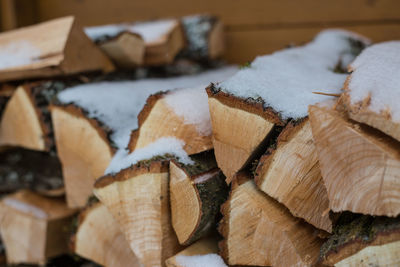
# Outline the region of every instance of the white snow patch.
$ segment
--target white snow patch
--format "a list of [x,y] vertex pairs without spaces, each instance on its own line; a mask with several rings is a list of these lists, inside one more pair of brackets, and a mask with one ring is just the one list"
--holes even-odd
[[17,42],[12,42],[5,45],[0,46],[0,70],[5,69],[27,65],[34,63],[40,55],[41,53],[40,49],[39,49],[27,41],[15,41]]
[[37,207],[13,198],[5,198],[3,201],[4,204],[14,209],[26,214],[30,214],[40,219],[44,219],[48,217],[47,213],[41,209]]
[[130,24],[113,24],[100,26],[88,27],[84,29],[85,33],[93,40],[96,40],[104,36],[114,37],[121,33],[125,31],[135,33],[140,35],[146,43],[150,43],[156,41],[169,32],[173,28],[177,21],[173,19],[167,20],[160,20]]
[[400,122],[400,107],[399,103],[400,97],[400,41],[391,41],[374,45],[364,50],[349,67],[353,70],[348,87],[352,104],[356,104],[371,96],[370,103],[368,108],[372,111],[378,113],[386,111],[390,111],[393,121]]
[[166,95],[165,98],[167,105],[173,110],[175,114],[184,118],[184,124],[191,124],[196,126],[196,129],[200,135],[206,136],[211,135],[212,131],[211,122],[208,104],[208,97],[206,92],[203,87],[196,87],[198,88],[182,89],[174,90]]
[[204,266],[211,267],[227,267],[222,258],[218,255],[213,253],[214,254],[197,255],[191,256],[179,255],[175,257],[176,261],[180,266],[185,267],[206,267]]
[[294,118],[295,119],[306,117],[308,106],[332,97],[322,95],[314,94],[315,91],[336,94],[340,92],[347,75],[332,72],[339,61],[348,63],[354,58],[351,52],[352,48],[349,39],[356,39],[367,42],[364,38],[343,30],[326,30],[317,35],[313,41],[301,47],[288,49],[276,52],[270,55],[258,57],[254,60],[250,67],[243,69],[231,78],[218,85],[222,91],[229,93],[242,98],[262,98],[265,103],[265,107],[271,107],[281,115],[282,119]]
[[[237,71],[237,67],[233,66],[208,71],[199,74],[163,79],[146,79],[134,81],[105,82],[93,83],[81,85],[67,89],[58,94],[59,100],[63,103],[73,103],[88,111],[88,116],[97,119],[112,129],[113,129],[112,140],[118,148],[124,149],[128,144],[131,131],[138,127],[138,123],[137,116],[144,106],[148,97],[156,92],[165,91],[169,89],[182,88],[203,87],[203,90],[211,82],[221,81],[231,76]],[[200,115],[189,115],[191,120],[200,125],[199,129],[207,131],[207,126],[203,125],[205,115]],[[204,114],[204,108],[209,106],[202,100],[204,106],[200,108],[200,103],[195,105],[201,109],[198,112]]]
[[177,139],[173,137],[163,137],[150,144],[145,147],[138,149],[134,150],[132,153],[128,154],[127,150],[119,150],[113,158],[105,173],[106,174],[116,173],[123,169],[127,168],[143,160],[150,159],[156,156],[161,156],[167,154],[173,155],[178,158],[180,163],[181,162],[184,164],[192,164],[194,163],[187,154],[183,148],[185,144],[182,140]]

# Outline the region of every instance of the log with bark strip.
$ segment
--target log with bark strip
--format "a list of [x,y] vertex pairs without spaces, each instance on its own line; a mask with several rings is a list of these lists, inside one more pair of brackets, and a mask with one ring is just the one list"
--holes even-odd
[[72,238],[72,246],[74,253],[80,256],[91,260],[103,266],[107,266],[124,267],[128,266],[137,267],[141,266],[138,261],[135,255],[130,248],[129,244],[126,240],[117,223],[114,219],[111,214],[103,204],[97,202],[84,209],[79,215],[78,219],[76,232]]
[[1,201],[0,210],[1,217],[0,224],[1,235],[6,249],[7,262],[10,264],[24,263],[33,264],[45,264],[48,258],[63,254],[68,252],[68,242],[69,236],[68,227],[71,223],[75,210],[69,209],[62,199],[47,198],[28,191],[21,191],[6,197]]
[[146,267],[155,266],[163,266],[166,259],[176,254],[181,249],[171,224],[171,219],[168,188],[169,172],[169,160],[156,159],[154,160],[142,161],[114,175],[108,175],[103,177],[96,181],[94,191],[99,200],[105,205],[119,224],[126,237],[131,249],[135,254],[142,265]]
[[2,33],[0,36],[0,49],[11,56],[9,60],[3,58],[0,67],[0,81],[19,80],[33,78],[61,76],[76,73],[94,71],[112,71],[114,67],[110,60],[98,49],[84,33],[73,17],[65,17],[27,27]]
[[273,199],[257,189],[257,187],[247,174],[243,173],[239,173],[232,182],[232,189],[228,201],[222,205],[222,212],[224,216],[220,224],[219,230],[225,239],[220,244],[221,254],[229,265],[283,266],[311,266],[317,262],[320,247],[323,241],[318,237],[319,231],[306,223],[292,216],[286,208]]
[[309,110],[313,136],[316,144],[322,175],[329,199],[329,206],[334,212],[347,211],[364,214],[394,216],[400,215],[400,197],[398,193],[400,189],[399,175],[400,171],[400,143],[396,140],[369,126],[349,120],[344,113],[334,109],[332,104],[326,103],[324,104],[311,106]]
[[192,156],[193,164],[183,164],[176,161],[171,161],[170,166],[170,192],[172,220],[172,224],[179,241],[183,245],[188,245],[199,239],[207,234],[214,228],[220,206],[226,199],[228,190],[221,171],[217,167],[214,156],[212,151]]

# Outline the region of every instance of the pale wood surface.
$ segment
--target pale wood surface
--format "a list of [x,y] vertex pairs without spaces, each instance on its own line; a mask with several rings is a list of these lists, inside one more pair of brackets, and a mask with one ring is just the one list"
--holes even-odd
[[94,193],[112,214],[119,224],[131,248],[143,266],[148,267],[163,266],[165,260],[178,252],[180,248],[171,224],[168,187],[168,172],[150,172],[137,175],[127,175],[126,179],[119,181],[115,181],[103,187],[95,187]]
[[19,146],[30,149],[42,151],[46,150],[46,147],[44,137],[45,135],[36,109],[30,95],[24,86],[19,86],[18,88],[8,102],[1,118],[0,127],[0,145],[4,145]]
[[83,207],[86,203],[88,198],[92,193],[93,185],[96,179],[103,175],[105,170],[112,159],[113,153],[109,143],[99,134],[99,132],[87,118],[81,115],[72,113],[61,107],[53,106],[51,112],[57,150],[63,169],[63,175],[66,192],[67,202],[70,207]]
[[260,189],[286,206],[294,216],[303,218],[308,222],[316,227],[324,230],[328,232],[332,232],[332,223],[329,217],[329,201],[327,192],[323,182],[318,162],[317,154],[312,136],[311,128],[308,118],[300,124],[295,126],[289,125],[279,136],[276,149],[261,158],[256,171],[256,183]]
[[259,115],[226,105],[215,98],[209,97],[209,104],[211,119],[213,130],[213,142],[216,159],[219,167],[227,178],[227,182],[231,182],[233,175],[246,165],[254,152],[273,128],[274,124]]
[[400,175],[400,146],[398,142],[391,140],[372,128],[349,122],[337,112],[326,107],[311,106],[309,112],[313,135],[316,145],[323,179],[327,190],[331,209],[336,212],[347,210],[358,213],[377,215],[395,216],[400,214]]
[[74,252],[83,257],[91,260],[103,266],[116,267],[127,267],[125,266],[139,267],[140,263],[130,248],[129,244],[126,240],[124,235],[121,231],[118,224],[104,205],[100,203],[97,203],[83,211],[80,216],[80,220],[77,231],[74,237]]
[[258,190],[254,182],[245,176],[239,184],[234,179],[231,195],[227,202],[223,205],[222,212],[224,217],[220,227],[220,233],[226,238],[222,242],[222,255],[228,264],[233,265],[281,266],[310,266],[316,262],[322,242],[317,236],[316,230],[311,226],[292,216],[286,208],[262,192]]

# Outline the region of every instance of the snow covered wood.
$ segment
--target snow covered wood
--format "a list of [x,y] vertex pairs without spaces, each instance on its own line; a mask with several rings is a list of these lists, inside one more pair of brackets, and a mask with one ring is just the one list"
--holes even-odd
[[136,257],[130,248],[129,244],[126,240],[117,223],[104,205],[100,203],[95,203],[85,209],[80,213],[76,232],[73,237],[72,247],[75,254],[95,262],[103,266],[107,266],[124,267],[128,266],[137,267],[141,266]]
[[[181,251],[177,254],[167,259],[165,263],[166,267],[184,267],[186,266],[185,262],[185,258],[193,256],[216,254],[218,253],[218,242],[217,238],[213,237],[206,237],[197,241],[191,245]],[[203,262],[204,266],[206,266],[208,262]]]
[[221,171],[217,167],[213,152],[206,152],[192,157],[194,164],[182,164],[177,161],[171,161],[170,166],[170,192],[172,220],[172,224],[179,241],[183,245],[188,245],[196,241],[210,232],[215,225],[220,206],[226,199],[228,190]]
[[83,32],[73,17],[64,17],[35,25],[2,33],[0,35],[0,81],[18,80],[43,77],[51,77],[83,72],[96,71],[112,71],[114,68],[111,62],[90,40]]
[[94,188],[94,193],[107,208],[119,224],[132,250],[135,254],[142,265],[146,267],[159,266],[163,266],[166,259],[176,254],[181,249],[171,224],[168,183],[169,177],[169,160],[160,159],[142,161],[113,175],[108,175],[103,177],[96,181]]
[[286,208],[259,190],[247,174],[239,173],[232,182],[232,189],[228,201],[222,205],[222,212],[224,216],[220,224],[219,230],[224,239],[220,244],[221,254],[225,260],[229,265],[283,266],[311,266],[316,263],[322,241],[318,236],[318,231],[306,223],[292,216]]
[[308,118],[295,122],[290,122],[279,135],[275,144],[271,146],[259,161],[255,174],[255,182],[260,189],[286,206],[294,216],[302,218],[317,228],[322,229],[328,232],[332,232],[332,223],[329,217],[329,201],[327,192],[323,182],[319,166],[317,154],[312,136],[310,123]]
[[74,210],[68,208],[62,199],[46,198],[29,191],[21,191],[15,194],[10,195],[2,199],[0,206],[0,230],[3,242],[6,248],[7,264],[14,264],[22,263],[29,264],[45,264],[48,258],[63,254],[68,252],[68,243],[69,233],[65,230],[71,223]]
[[[167,19],[165,20],[159,20],[144,22],[125,24],[119,24],[88,27],[85,30],[86,34],[93,40],[104,44],[117,39],[119,35],[123,36],[126,33],[133,33],[139,35],[144,41],[145,48],[143,61],[145,65],[151,66],[168,64],[172,62],[177,54],[183,49],[185,42],[183,31],[179,21],[175,19]],[[138,49],[138,46],[125,45],[123,49],[133,50]]]
[[399,218],[376,217],[368,216],[359,216],[348,222],[340,222],[335,226],[334,233],[322,246],[319,262],[325,265],[332,266],[396,266],[399,262],[399,250],[400,236],[399,232],[400,228],[400,223]]
[[359,122],[364,123],[373,127],[400,141],[400,111],[398,103],[400,96],[400,41],[392,41],[390,42],[379,43],[372,46],[363,51],[349,67],[349,70],[353,72],[348,78],[344,88],[345,92],[342,97],[342,103],[350,118]]
[[303,46],[279,51],[269,55],[256,58],[250,66],[244,68],[231,78],[208,88],[210,111],[214,136],[213,140],[217,162],[229,182],[235,173],[247,166],[250,162],[266,150],[269,136],[274,126],[283,126],[290,120],[297,120],[307,117],[307,106],[325,100],[327,96],[312,93],[320,90],[329,94],[338,94],[346,78],[345,74],[335,72],[334,69],[341,69],[351,61],[364,46],[366,42],[363,38],[350,32],[335,30],[322,31],[312,42]]
[[[212,70],[198,74],[164,79],[146,79],[134,81],[107,82],[89,83],[69,88],[61,92],[58,96],[60,103],[52,106],[51,111],[58,154],[63,166],[63,173],[67,194],[67,203],[72,207],[83,207],[93,188],[93,181],[103,175],[116,151],[119,159],[129,152],[124,149],[129,145],[131,150],[142,148],[164,136],[175,136],[184,140],[186,150],[190,153],[196,153],[210,149],[212,146],[210,138],[211,132],[209,113],[207,105],[207,96],[201,88],[213,81],[223,80],[236,72],[237,67],[226,67],[220,69]],[[148,99],[149,95],[172,88],[193,88],[195,89],[178,90],[167,93],[161,93]]]
[[316,146],[323,180],[327,190],[330,208],[335,212],[346,211],[374,215],[396,216],[400,214],[400,168],[400,146],[398,142],[377,130],[366,125],[356,123],[328,105],[314,105],[309,108],[310,119],[313,136]]

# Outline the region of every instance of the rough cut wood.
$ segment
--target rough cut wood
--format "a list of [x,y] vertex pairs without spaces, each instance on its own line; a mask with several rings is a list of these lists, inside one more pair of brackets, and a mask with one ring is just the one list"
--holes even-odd
[[309,111],[313,135],[316,144],[322,175],[328,194],[330,207],[334,212],[338,212],[347,210],[357,213],[376,215],[397,216],[400,212],[400,171],[400,144],[395,140],[368,126],[348,120],[337,111],[326,105],[324,106],[310,106]]
[[69,232],[64,230],[71,224],[72,216],[75,211],[68,208],[61,199],[53,199],[46,198],[28,191],[21,191],[2,199],[0,206],[0,216],[1,214],[0,226],[1,236],[6,248],[7,263],[12,264],[22,263],[37,264],[45,264],[47,259],[68,252],[68,244]]
[[140,263],[130,248],[129,244],[126,240],[117,223],[104,205],[100,203],[95,203],[83,211],[79,216],[77,230],[72,239],[73,252],[80,256],[93,261],[103,266],[127,267],[125,266],[139,267]]
[[332,232],[332,223],[329,217],[329,199],[322,178],[319,166],[317,154],[312,136],[310,123],[308,117],[298,122],[290,122],[280,134],[275,144],[270,147],[260,160],[255,173],[255,182],[260,189],[286,206],[294,216],[302,218],[314,226],[328,232]]
[[169,161],[150,160],[148,161],[139,163],[121,171],[118,174],[105,176],[96,181],[94,192],[99,199],[108,209],[119,224],[131,248],[143,266],[147,267],[154,266],[163,266],[165,260],[178,252],[180,248],[178,241],[172,227],[171,222],[168,187],[169,174],[168,171]]
[[399,218],[376,217],[368,216],[362,216],[349,222],[339,224],[335,226],[334,233],[322,247],[319,262],[329,266],[395,266],[399,264],[399,255],[400,223]]
[[132,131],[128,147],[131,152],[137,149],[145,147],[162,137],[173,136],[185,142],[184,150],[190,155],[195,154],[209,150],[213,148],[211,137],[211,135],[206,135],[200,134],[196,128],[196,125],[186,123],[182,117],[177,115],[166,102],[165,98],[169,93],[159,93],[150,96],[147,100],[146,104],[138,116],[138,129]]
[[202,255],[214,253],[218,253],[218,242],[216,238],[214,237],[208,237],[200,240],[191,245],[172,257],[166,260],[165,265],[166,263],[166,267],[186,267],[180,264],[179,263],[179,258],[177,262],[177,257],[182,256],[189,256]]
[[70,104],[65,106],[52,106],[51,111],[55,137],[57,145],[57,152],[63,167],[63,174],[66,191],[67,202],[69,207],[82,207],[86,204],[88,197],[92,194],[93,184],[96,179],[103,175],[114,154],[115,150],[111,145],[108,136],[109,134],[99,121],[87,117],[82,109],[74,105]]
[[234,175],[240,170],[250,163],[250,161],[267,149],[265,140],[273,130],[276,124],[281,126],[285,124],[270,110],[264,110],[262,103],[249,102],[217,90],[212,85],[207,89],[211,119],[213,130],[213,142],[216,159],[219,167],[227,178],[228,184]]
[[0,70],[0,81],[17,80],[42,77],[57,76],[90,71],[112,71],[114,68],[110,60],[94,45],[77,24],[73,17],[65,17],[46,22],[0,34],[0,45],[5,46],[12,45],[19,42],[26,42],[40,51],[39,55],[32,59],[32,63],[25,65],[12,67]]
[[311,226],[292,216],[286,208],[262,192],[258,190],[253,181],[249,179],[248,175],[239,173],[235,178],[232,184],[232,189],[229,199],[222,207],[222,212],[224,217],[220,224],[219,232],[223,235],[224,239],[220,244],[221,254],[229,265],[285,266],[310,266],[314,264],[318,258],[320,247],[323,241],[318,238],[318,231]]
[[136,67],[142,65],[144,61],[145,49],[145,43],[143,39],[139,35],[129,32],[123,32],[115,37],[99,44],[100,47],[117,66],[124,68],[131,68]]
[[178,238],[180,244],[184,245],[188,245],[199,239],[208,233],[215,225],[220,206],[226,199],[228,189],[221,171],[217,168],[213,152],[209,152],[206,154],[202,154],[190,157],[195,163],[192,165],[185,165],[175,161],[171,161],[170,166],[170,192],[172,220],[172,225]]

